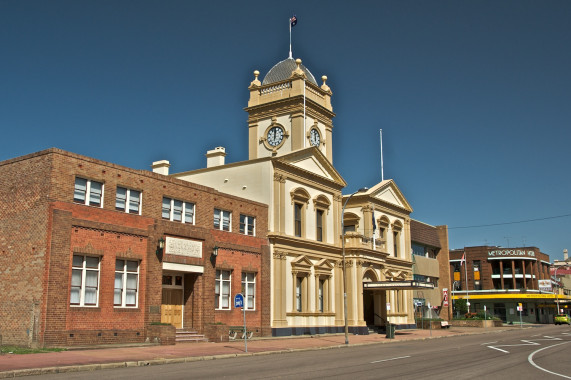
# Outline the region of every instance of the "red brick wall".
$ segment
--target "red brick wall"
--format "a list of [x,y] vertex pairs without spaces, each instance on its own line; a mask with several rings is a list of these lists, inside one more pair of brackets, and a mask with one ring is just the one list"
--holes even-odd
[[[218,192],[213,189],[146,171],[135,170],[55,149],[51,149],[0,163],[0,223],[3,233],[0,237],[0,264],[3,270],[0,282],[0,330],[5,343],[28,345],[34,340],[41,345],[62,345],[142,341],[149,322],[160,321],[162,261],[204,266],[204,274],[185,274],[185,281],[188,285],[185,294],[185,322],[200,331],[206,323],[214,323],[219,316],[214,310],[214,275],[217,263],[210,262],[210,255],[215,245],[222,247],[219,259],[223,259],[234,269],[233,294],[240,290],[240,278],[242,266],[258,273],[256,312],[250,312],[253,325],[265,335],[270,334],[269,303],[269,249],[267,243],[267,206]],[[101,256],[99,305],[95,308],[69,306],[72,255],[74,251]],[[141,260],[139,295],[139,306],[135,309],[113,308],[113,282],[115,261],[117,257]],[[162,254],[157,248],[158,238],[166,236],[197,240],[203,242],[203,254],[201,259]],[[76,176],[104,183],[103,208],[73,204],[73,193]],[[161,219],[162,196],[196,203],[195,226]],[[115,210],[115,193],[118,185],[143,192],[142,215],[134,215]],[[215,207],[231,211],[233,232],[213,231],[213,211]],[[256,216],[256,237],[239,235],[239,213]],[[235,319],[221,316],[233,324]]]
[[37,340],[38,327],[43,289],[44,260],[46,253],[46,236],[47,238],[49,175],[52,164],[50,156],[42,155],[24,160],[18,159],[0,162],[0,333],[4,344],[31,345]]

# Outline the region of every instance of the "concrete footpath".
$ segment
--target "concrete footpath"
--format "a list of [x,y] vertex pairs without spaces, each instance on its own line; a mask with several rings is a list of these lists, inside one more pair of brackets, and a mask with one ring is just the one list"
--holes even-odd
[[[346,347],[344,334],[327,334],[310,336],[275,338],[255,338],[247,342],[247,354],[243,339],[224,343],[180,343],[171,346],[141,345],[92,347],[58,352],[19,355],[7,354],[0,355],[0,379],[40,374],[88,371],[111,368],[165,364],[218,359],[251,355],[259,355],[297,351]],[[397,342],[409,340],[419,340],[471,334],[479,334],[512,329],[508,327],[487,328],[451,327],[447,329],[427,330],[397,330],[394,339],[387,339],[384,334],[359,335],[349,335],[349,346]]]

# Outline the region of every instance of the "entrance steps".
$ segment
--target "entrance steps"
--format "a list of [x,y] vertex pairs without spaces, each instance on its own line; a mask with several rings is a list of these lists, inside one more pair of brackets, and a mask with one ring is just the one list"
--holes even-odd
[[184,329],[177,329],[176,332],[176,337],[175,341],[178,343],[203,342],[208,342],[208,339],[203,336],[205,335],[198,334],[196,331]]
[[384,326],[369,325],[367,326],[369,335],[374,334],[385,334],[386,332],[386,327]]

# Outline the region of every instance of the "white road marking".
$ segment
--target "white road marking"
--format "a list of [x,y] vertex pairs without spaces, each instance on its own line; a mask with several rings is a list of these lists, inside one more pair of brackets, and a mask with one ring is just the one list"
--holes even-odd
[[497,343],[497,341],[493,341],[493,342],[482,343],[481,345],[486,345],[490,344]]
[[489,346],[488,347],[505,353],[509,353],[509,351],[497,348],[500,347],[510,347],[534,345],[540,345],[540,343],[535,342],[538,341],[545,341],[562,340],[561,338],[557,338],[548,336],[543,336],[546,338],[550,338],[548,339],[540,339],[526,340],[522,340],[520,341],[525,343],[521,344],[509,344],[505,345]]
[[533,360],[533,356],[537,353],[543,350],[553,347],[565,344],[570,343],[571,341],[566,341],[564,342],[545,347],[537,350],[531,353],[528,357],[528,362],[532,365],[538,369],[548,373],[568,379],[571,379],[571,377],[561,374],[550,371],[543,368],[537,365]]
[[394,360],[406,358],[412,357],[410,356],[401,356],[403,357],[398,357],[387,359],[381,360],[370,362],[370,364],[372,364],[382,362]]

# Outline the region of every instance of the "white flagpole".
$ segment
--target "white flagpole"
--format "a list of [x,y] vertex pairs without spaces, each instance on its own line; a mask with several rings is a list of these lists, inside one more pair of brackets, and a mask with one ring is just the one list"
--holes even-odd
[[306,146],[306,139],[307,141],[306,134],[306,81],[304,78],[304,85],[303,100],[304,118],[304,140],[303,138],[304,144],[304,149]]
[[291,34],[291,17],[289,20],[289,37],[290,41],[289,48],[289,57],[291,60],[292,56],[292,51]]
[[383,162],[383,158],[382,141],[382,129],[380,129],[380,143],[381,161],[381,181],[385,180],[384,179]]

